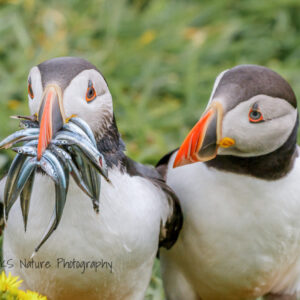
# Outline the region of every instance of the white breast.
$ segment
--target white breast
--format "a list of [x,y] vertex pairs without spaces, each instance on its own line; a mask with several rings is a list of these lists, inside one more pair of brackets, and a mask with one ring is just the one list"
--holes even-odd
[[[142,299],[150,279],[152,266],[157,250],[161,216],[165,213],[167,208],[163,193],[155,187],[147,180],[140,177],[131,177],[116,170],[111,170],[109,174],[112,184],[102,181],[100,200],[100,212],[97,216],[93,210],[91,200],[85,196],[75,183],[71,181],[66,205],[60,225],[33,259],[38,262],[47,260],[51,262],[51,269],[28,269],[20,268],[19,259],[28,259],[40,240],[48,225],[54,206],[54,187],[52,182],[47,176],[37,175],[33,188],[27,233],[24,232],[19,200],[15,204],[10,213],[4,237],[4,252],[5,260],[12,259],[15,268],[6,269],[24,280],[24,287],[35,290],[47,295],[51,299]],[[95,271],[87,270],[81,275],[82,268],[76,270],[56,267],[57,258],[64,258],[69,261],[73,259],[80,261],[104,261],[112,263],[112,272],[108,265]]]
[[247,176],[224,172],[209,168],[204,163],[197,163],[172,169],[175,153],[170,161],[167,182],[175,191],[180,199],[184,215],[184,225],[179,240],[173,249],[169,252],[163,251],[162,259],[170,263],[176,264],[198,295],[206,299],[253,299],[269,291],[277,292],[295,290],[300,277],[300,168],[300,162],[298,158],[292,171],[282,179],[274,181],[266,181]]

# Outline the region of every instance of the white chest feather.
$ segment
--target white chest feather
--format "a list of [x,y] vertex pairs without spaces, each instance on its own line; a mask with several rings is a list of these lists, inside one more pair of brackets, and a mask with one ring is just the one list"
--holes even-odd
[[[60,225],[33,259],[37,261],[51,261],[51,268],[45,269],[20,268],[19,260],[29,258],[47,228],[54,206],[54,185],[48,177],[40,175],[36,176],[32,195],[28,226],[26,234],[24,232],[19,201],[15,204],[10,213],[4,239],[4,249],[5,259],[13,259],[14,267],[10,271],[15,274],[20,275],[27,287],[47,295],[51,299],[142,299],[151,275],[152,264],[157,250],[161,217],[166,211],[166,205],[163,200],[165,196],[148,181],[140,177],[131,177],[116,170],[110,170],[111,185],[102,180],[100,200],[100,211],[98,215],[93,211],[91,200],[71,181],[66,205]],[[79,261],[102,261],[110,263],[99,267],[97,271],[87,268],[82,275],[83,268],[75,269],[69,269],[57,264],[57,258],[62,258],[68,261],[75,259]]]
[[169,170],[167,182],[176,192],[181,202],[185,221],[179,240],[173,249],[168,253],[164,252],[167,259],[172,258],[179,266],[198,294],[206,299],[225,299],[230,295],[236,295],[236,299],[251,299],[261,295],[271,290],[275,292],[293,290],[300,281],[300,162],[298,158],[293,169],[288,176],[276,181],[266,181],[246,176],[223,172],[207,167],[202,163],[197,163],[174,169],[170,167],[173,163],[174,155],[169,164]]

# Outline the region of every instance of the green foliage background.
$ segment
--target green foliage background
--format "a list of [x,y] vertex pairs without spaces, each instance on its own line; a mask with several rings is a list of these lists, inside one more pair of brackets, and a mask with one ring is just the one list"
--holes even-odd
[[[215,77],[222,71],[235,65],[248,63],[264,65],[277,71],[290,82],[299,98],[300,94],[300,0],[275,0],[271,1],[253,0],[198,0],[130,0],[49,0],[45,1],[29,0],[0,0],[0,139],[19,128],[17,122],[9,118],[10,115],[27,114],[27,75],[30,68],[42,61],[57,56],[80,56],[89,60],[99,68],[107,79],[114,101],[114,106],[119,128],[126,143],[129,156],[141,162],[154,164],[165,153],[179,146],[187,132],[199,118],[209,97]],[[163,300],[160,278],[158,274],[159,266],[157,262],[147,299]],[[0,154],[0,165],[1,173],[6,171],[13,154],[3,150]]]

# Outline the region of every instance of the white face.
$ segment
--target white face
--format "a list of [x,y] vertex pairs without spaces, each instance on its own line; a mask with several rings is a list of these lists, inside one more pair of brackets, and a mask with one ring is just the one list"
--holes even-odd
[[[91,69],[83,71],[73,78],[63,92],[63,105],[66,118],[76,115],[86,121],[94,132],[101,132],[101,128],[106,127],[106,123],[110,123],[113,116],[113,110],[112,97],[105,81],[101,74],[95,70]],[[38,67],[33,67],[30,72],[28,77],[31,81],[31,86],[33,94],[33,99],[28,94],[29,106],[31,114],[35,114],[38,113],[44,91],[42,86],[41,75]],[[86,96],[91,84],[95,92],[95,96],[91,100]]]
[[[243,102],[242,102],[226,113],[223,119],[222,130],[222,137],[229,137],[235,140],[235,145],[228,148],[223,148],[219,147],[218,154],[223,155],[231,155],[247,157],[262,155],[273,152],[284,144],[290,135],[295,125],[297,117],[297,109],[295,108],[284,99],[275,98],[265,95],[258,95]],[[251,110],[256,111],[253,115],[249,115]],[[257,110],[260,112],[257,114]]]

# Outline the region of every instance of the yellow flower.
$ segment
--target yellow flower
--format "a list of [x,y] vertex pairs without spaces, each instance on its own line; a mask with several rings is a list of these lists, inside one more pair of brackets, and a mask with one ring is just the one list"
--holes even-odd
[[142,45],[146,45],[151,43],[156,37],[156,32],[153,30],[149,30],[145,32],[144,32],[142,36],[140,37],[139,42]]
[[23,281],[21,280],[17,280],[20,278],[17,276],[12,276],[10,272],[8,276],[6,276],[6,275],[4,271],[3,271],[0,276],[0,297],[4,292],[6,297],[5,299],[9,299],[28,300],[47,300],[47,297],[38,294],[38,293],[27,290],[26,292],[21,290],[17,290]]
[[1,273],[0,280],[0,290],[1,292],[5,292],[7,291],[14,294],[17,294],[18,291],[17,290],[20,285],[22,282],[22,280],[17,280],[20,278],[17,276],[13,277],[10,272],[8,276],[7,277],[4,271]]
[[38,293],[27,290],[26,292],[20,290],[18,294],[18,299],[21,300],[47,300],[47,297],[40,295]]
[[17,100],[13,99],[9,100],[7,103],[7,107],[11,110],[16,110],[21,104],[21,102]]
[[184,30],[184,38],[191,41],[195,46],[199,46],[203,44],[205,41],[207,37],[207,33],[205,29],[201,28],[191,27],[189,27]]

